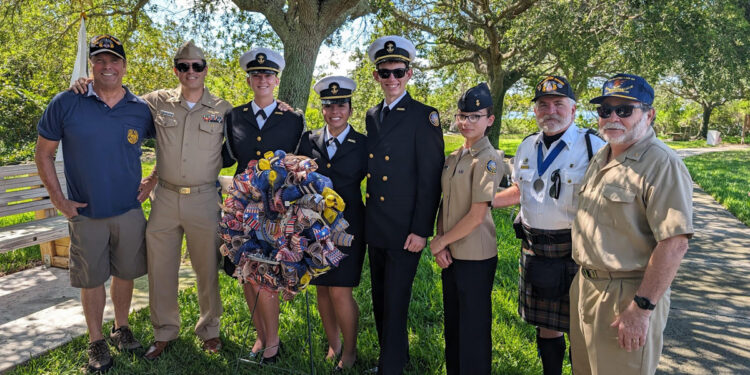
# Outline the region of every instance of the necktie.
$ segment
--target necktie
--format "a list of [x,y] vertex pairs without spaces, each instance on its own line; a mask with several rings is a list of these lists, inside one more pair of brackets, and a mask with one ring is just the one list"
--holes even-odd
[[385,106],[381,112],[381,121],[383,121],[389,113],[390,112],[390,108],[389,106]]
[[261,116],[264,120],[268,118],[267,117],[266,113],[262,108],[255,113],[255,117]]
[[333,144],[335,144],[336,147],[339,147],[340,145],[340,143],[337,138],[333,137],[331,138],[329,138],[326,143],[326,146],[329,147]]

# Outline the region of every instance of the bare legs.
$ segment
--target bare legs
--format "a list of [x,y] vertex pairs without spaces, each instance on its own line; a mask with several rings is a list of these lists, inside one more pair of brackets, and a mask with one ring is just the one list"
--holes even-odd
[[[256,354],[265,348],[267,348],[263,353],[263,357],[269,358],[277,354],[280,339],[278,334],[279,322],[279,304],[278,293],[273,293],[256,286],[246,282],[243,286],[243,292],[251,314],[254,309],[253,322],[257,332],[257,339],[253,346],[252,351]],[[257,299],[257,308],[255,305]]]
[[[341,359],[338,365],[343,368],[350,368],[356,360],[357,356],[356,345],[358,326],[359,309],[357,304],[353,297],[351,287],[338,287],[316,286],[317,292],[318,307],[329,344],[329,349],[326,358],[334,358],[339,352],[341,355]],[[339,337],[339,333],[343,338],[343,346]]]
[[[94,342],[103,339],[102,331],[103,315],[106,299],[104,284],[93,288],[81,288],[81,300],[89,334],[89,341]],[[115,329],[128,325],[128,317],[134,284],[132,280],[126,280],[113,276],[110,289],[110,296],[114,306],[115,318]]]

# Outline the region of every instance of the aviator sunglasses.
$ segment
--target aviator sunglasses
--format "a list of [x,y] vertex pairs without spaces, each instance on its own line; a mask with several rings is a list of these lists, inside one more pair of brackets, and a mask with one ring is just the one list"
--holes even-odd
[[385,79],[389,78],[392,73],[395,78],[399,79],[404,77],[407,70],[406,68],[390,69],[381,68],[376,71],[377,72],[380,78]]
[[206,64],[199,63],[195,62],[191,63],[193,64],[183,63],[178,63],[174,66],[178,71],[184,73],[188,71],[192,66],[192,71],[199,73],[203,71],[206,67]]
[[620,118],[626,118],[631,116],[634,109],[639,108],[645,111],[651,107],[644,105],[627,105],[611,106],[606,105],[602,105],[596,109],[600,117],[604,119],[609,118],[613,112]]

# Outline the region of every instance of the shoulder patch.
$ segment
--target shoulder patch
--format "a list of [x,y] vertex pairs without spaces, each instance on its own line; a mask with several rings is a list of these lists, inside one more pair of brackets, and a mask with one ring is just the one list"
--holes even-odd
[[431,124],[436,127],[439,127],[440,124],[439,120],[439,116],[437,111],[432,111],[429,115],[429,117],[428,117]]
[[493,160],[489,160],[487,163],[486,167],[488,172],[492,174],[496,174],[497,172],[497,165],[495,161]]

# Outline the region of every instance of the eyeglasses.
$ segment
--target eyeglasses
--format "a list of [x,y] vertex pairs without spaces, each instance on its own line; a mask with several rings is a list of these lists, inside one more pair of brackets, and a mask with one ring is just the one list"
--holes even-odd
[[381,79],[385,79],[389,78],[392,73],[395,78],[399,79],[404,77],[406,73],[407,69],[406,68],[390,69],[381,68],[376,71]]
[[561,186],[560,170],[558,169],[557,169],[551,173],[551,184],[549,192],[550,197],[554,199],[558,199],[559,197]]
[[626,105],[612,106],[602,105],[597,108],[598,115],[602,118],[605,119],[610,117],[613,111],[619,118],[626,118],[631,116],[634,109],[639,108],[643,110],[647,110],[651,107],[644,105]]
[[203,71],[206,67],[206,64],[194,62],[190,64],[186,63],[178,63],[174,66],[178,71],[183,73],[188,72],[188,70],[192,67],[192,71],[199,73]]
[[487,114],[483,114],[479,115],[475,114],[470,115],[456,114],[454,116],[455,121],[460,121],[462,122],[467,120],[471,123],[476,123],[480,118],[485,116],[489,117],[489,115]]

